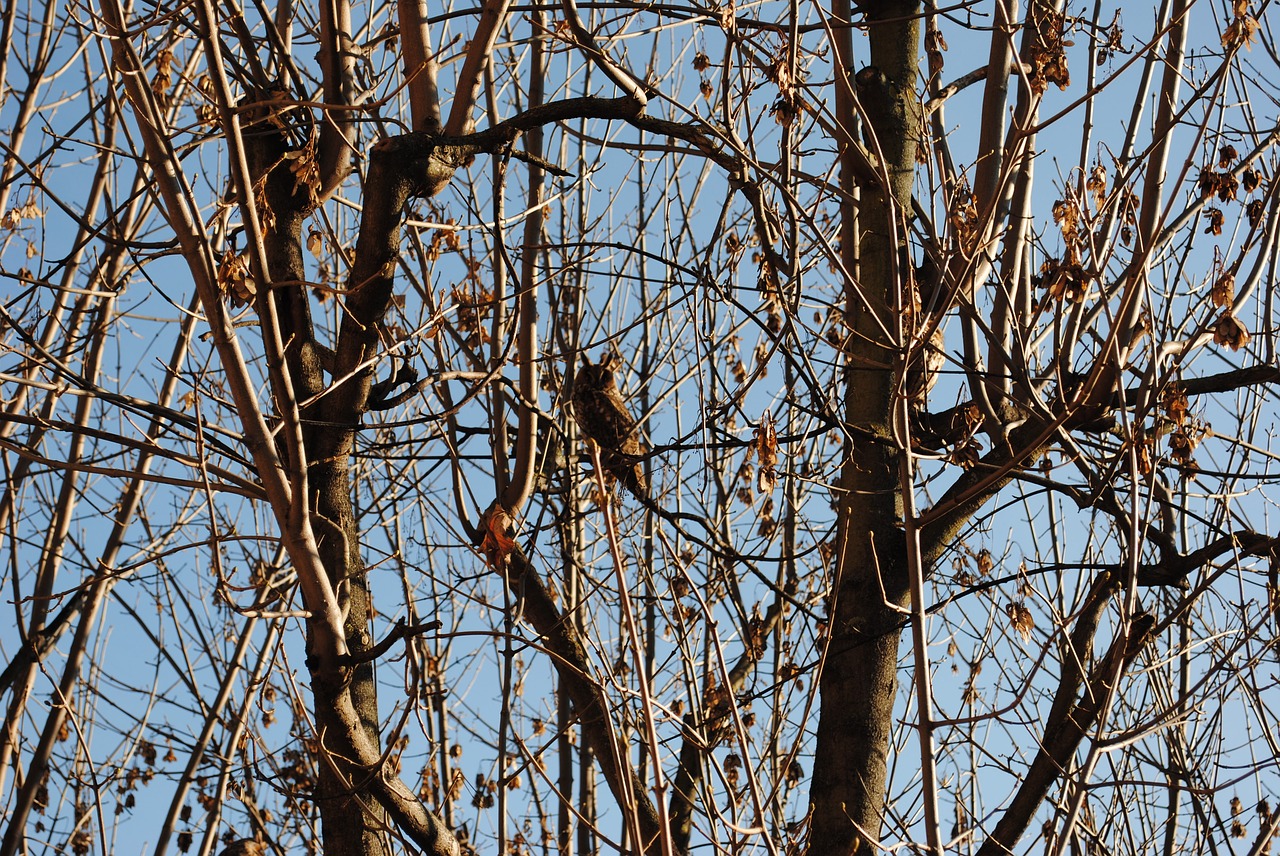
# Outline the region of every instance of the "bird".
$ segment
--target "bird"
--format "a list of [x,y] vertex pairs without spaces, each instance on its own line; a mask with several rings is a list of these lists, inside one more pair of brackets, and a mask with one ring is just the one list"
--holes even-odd
[[649,492],[641,460],[644,450],[640,440],[636,421],[629,411],[616,382],[615,372],[622,364],[617,354],[610,354],[593,364],[588,357],[579,369],[572,388],[571,401],[573,415],[583,434],[598,446],[601,465],[612,480],[620,482],[635,496],[645,498]]

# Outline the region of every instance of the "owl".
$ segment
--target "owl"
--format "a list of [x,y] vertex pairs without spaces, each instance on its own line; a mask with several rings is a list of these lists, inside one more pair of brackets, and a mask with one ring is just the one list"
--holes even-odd
[[611,478],[619,481],[637,497],[647,497],[647,486],[641,460],[644,451],[640,442],[636,422],[629,412],[618,388],[614,374],[621,361],[617,355],[610,355],[593,364],[589,359],[579,368],[573,387],[571,398],[573,415],[583,434],[598,445],[601,464]]

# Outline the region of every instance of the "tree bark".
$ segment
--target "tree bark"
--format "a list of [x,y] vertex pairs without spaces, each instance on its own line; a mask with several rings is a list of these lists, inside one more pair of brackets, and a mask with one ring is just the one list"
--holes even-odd
[[[893,425],[893,409],[905,356],[899,318],[902,301],[898,263],[910,202],[922,118],[918,85],[919,3],[908,1],[862,5],[871,39],[871,63],[855,71],[847,28],[838,38],[838,53],[846,75],[837,79],[837,118],[841,131],[841,186],[845,194],[841,251],[845,277],[847,339],[845,376],[846,454],[839,495],[836,561],[829,603],[829,634],[819,682],[821,703],[812,786],[811,855],[863,852],[878,839],[884,808],[887,757],[897,684],[898,645],[907,593],[901,497]],[[861,180],[854,130],[860,123],[879,181]],[[838,24],[849,18],[850,7],[837,1],[834,12]]]

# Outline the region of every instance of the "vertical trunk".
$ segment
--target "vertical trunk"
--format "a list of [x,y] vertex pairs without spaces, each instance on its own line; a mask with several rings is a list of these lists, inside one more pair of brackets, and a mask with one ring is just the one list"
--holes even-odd
[[[843,131],[841,182],[845,195],[841,252],[846,273],[846,319],[850,332],[846,345],[845,410],[849,438],[838,498],[837,562],[829,602],[830,618],[828,644],[819,681],[821,706],[811,798],[813,809],[810,854],[870,852],[866,845],[878,839],[883,812],[887,758],[896,688],[900,614],[893,608],[906,605],[905,551],[900,525],[902,506],[892,425],[893,408],[904,360],[900,322],[898,251],[904,235],[921,127],[918,81],[919,3],[911,1],[863,4],[871,42],[870,65],[855,70],[847,28],[839,38],[838,53],[847,76],[837,82],[837,118]],[[852,129],[860,115],[868,148],[883,181],[859,181]],[[835,17],[842,23],[850,17],[849,6],[836,0]]]
[[[327,406],[321,395],[325,386],[323,360],[316,345],[307,288],[300,285],[282,285],[259,297],[274,300],[290,378],[293,382],[303,424],[303,461],[308,469],[308,491],[318,550],[331,584],[339,593],[346,617],[344,627],[348,651],[355,656],[371,648],[372,640],[368,629],[369,597],[359,546],[359,527],[351,500],[353,485],[350,465],[359,410],[345,397],[340,406]],[[351,754],[343,745],[334,745],[324,736],[344,733],[337,696],[348,693],[370,743],[380,746],[380,730],[372,662],[356,664],[340,682],[313,670],[312,682],[315,723],[325,753],[317,765],[319,803],[326,854],[356,853],[367,856],[384,852],[383,836],[389,822],[371,792],[359,780],[372,771],[350,769],[341,760]],[[301,233],[310,206],[289,169],[281,165],[287,146],[281,137],[258,128],[250,135],[249,158],[255,178],[267,173],[266,187],[275,222],[264,238],[271,281],[281,283],[306,282]]]

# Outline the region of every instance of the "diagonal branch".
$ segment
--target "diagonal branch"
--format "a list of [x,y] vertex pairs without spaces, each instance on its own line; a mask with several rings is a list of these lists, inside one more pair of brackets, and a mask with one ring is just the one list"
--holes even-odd
[[[992,833],[978,852],[978,856],[1002,856],[1011,853],[1053,785],[1069,767],[1073,756],[1086,735],[1097,723],[1106,703],[1124,672],[1134,661],[1146,643],[1155,624],[1155,617],[1147,613],[1139,613],[1123,626],[1106,654],[1095,662],[1085,683],[1083,668],[1102,610],[1118,587],[1118,577],[1104,573],[1096,579],[1071,639],[1067,662],[1046,723],[1040,747],[1017,792]],[[1083,694],[1078,694],[1081,683],[1085,686]]]
[[469,133],[474,126],[471,115],[476,103],[497,37],[507,19],[510,0],[486,0],[482,8],[476,30],[472,36],[462,68],[459,73],[454,99],[445,128],[447,134],[460,135]]
[[644,784],[627,762],[628,754],[610,719],[608,699],[593,676],[596,670],[574,625],[561,613],[551,588],[546,585],[519,545],[511,541],[510,550],[503,559],[491,556],[491,565],[502,575],[510,590],[520,601],[522,615],[542,637],[546,649],[551,653],[557,673],[572,702],[586,742],[599,762],[605,780],[621,807],[632,806],[643,840],[642,852],[660,853],[662,832],[656,808],[647,795]]

